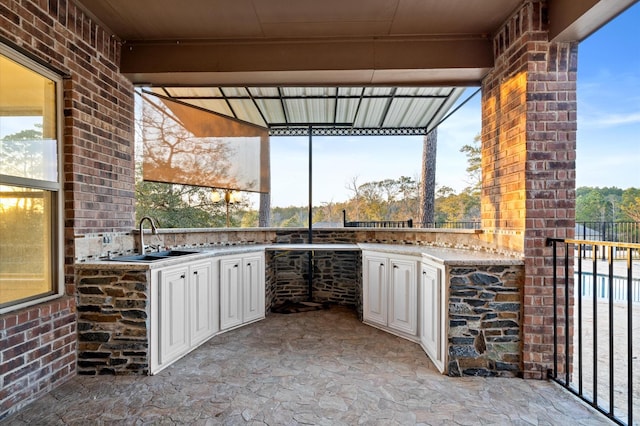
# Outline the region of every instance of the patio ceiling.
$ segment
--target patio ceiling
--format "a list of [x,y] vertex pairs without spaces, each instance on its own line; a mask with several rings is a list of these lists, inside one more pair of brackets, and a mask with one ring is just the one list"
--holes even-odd
[[[251,0],[73,0],[121,41],[121,71],[136,84],[186,86],[404,86],[477,86],[493,65],[492,37],[512,14],[529,1],[522,0]],[[637,0],[548,0],[548,18],[551,38],[555,41],[582,40],[632,4]]]
[[[433,129],[460,95],[463,87],[478,86],[494,64],[492,39],[501,27],[527,0],[213,0],[72,0],[112,33],[121,48],[121,72],[135,84],[162,95],[224,115],[268,127],[272,134],[293,134],[309,124],[320,124],[318,132],[325,134],[418,134]],[[637,0],[548,0],[549,36],[555,41],[580,41],[633,4]]]

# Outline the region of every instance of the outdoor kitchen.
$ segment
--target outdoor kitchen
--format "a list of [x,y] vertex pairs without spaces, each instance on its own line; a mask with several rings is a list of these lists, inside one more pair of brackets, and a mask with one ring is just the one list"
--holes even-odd
[[[520,376],[521,314],[523,263],[517,256],[495,253],[470,246],[477,236],[477,231],[464,232],[377,230],[316,230],[312,245],[301,243],[306,235],[304,230],[235,230],[236,241],[215,241],[229,236],[220,230],[158,230],[157,238],[165,245],[165,241],[180,240],[183,244],[173,249],[184,255],[139,262],[117,259],[84,259],[77,262],[79,374],[154,374],[216,335],[260,320],[287,302],[303,303],[291,314],[302,315],[310,306],[330,310],[332,305],[343,305],[355,310],[359,318],[369,324],[421,345],[442,373],[454,376]],[[389,302],[398,311],[395,315],[411,324],[408,329],[393,327],[391,319],[386,324],[369,317],[380,294],[367,295],[367,263],[363,261],[367,255],[382,256],[408,261],[407,283],[395,283],[403,301]],[[225,259],[233,259],[232,268],[239,268],[236,260],[251,254],[259,274],[255,283],[244,287],[244,295],[262,293],[253,301],[237,305],[239,311],[246,310],[236,319],[230,307],[239,301],[230,296],[234,288],[244,286],[240,281],[226,280]],[[197,316],[203,316],[204,337],[192,340],[184,318],[170,316],[169,321],[162,317],[162,306],[156,301],[169,298],[185,304],[178,309],[183,317],[197,311]],[[185,265],[211,264],[204,290],[186,283]],[[426,271],[419,273],[419,265],[432,265],[438,270],[434,289],[430,291]],[[178,270],[179,295],[162,281],[172,282],[170,276],[164,279],[163,270]],[[167,340],[178,339],[178,349],[169,348],[166,356],[161,349]],[[198,291],[197,301],[203,305],[191,306],[185,293]],[[258,314],[247,319],[247,307],[255,303]],[[433,336],[424,336],[430,327],[436,326]],[[176,307],[167,311],[175,315]],[[396,294],[393,289],[383,293]]]
[[[53,424],[158,423],[364,424],[570,422],[592,423],[617,417],[612,396],[606,408],[578,401],[547,379],[553,374],[567,389],[578,364],[574,363],[572,265],[562,257],[571,251],[561,244],[575,237],[578,44],[639,1],[634,0],[574,2],[569,0],[420,1],[384,0],[301,2],[244,0],[235,2],[124,0],[7,0],[0,9],[0,421]],[[418,137],[435,148],[438,127],[470,99],[461,95],[472,91],[480,111],[477,225],[472,229],[436,229],[435,220],[408,216],[417,227],[349,227],[332,220],[333,227],[314,224],[314,137]],[[269,227],[271,183],[270,144],[274,137],[299,137],[308,153],[279,167],[286,173],[294,166],[306,169],[308,181],[292,174],[288,181],[308,183],[308,213],[292,227]],[[165,224],[141,202],[147,182],[200,188],[191,194],[168,192],[163,212],[175,213],[177,203],[208,204],[207,226]],[[249,192],[260,198],[249,222],[233,221],[233,192]],[[359,159],[346,157],[336,143],[332,170]],[[414,199],[426,208],[434,194],[424,191]],[[389,154],[402,149],[389,141]],[[172,218],[192,219],[181,211]],[[347,216],[358,222],[357,208]]]

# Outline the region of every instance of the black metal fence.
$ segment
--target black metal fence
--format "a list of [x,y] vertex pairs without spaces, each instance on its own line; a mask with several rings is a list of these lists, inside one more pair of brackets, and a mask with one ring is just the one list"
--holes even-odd
[[[638,270],[640,263],[634,261],[640,251],[640,244],[581,240],[550,239],[547,244],[553,248],[554,362],[550,378],[557,382],[618,424],[634,424],[634,413],[640,412],[640,372],[637,366],[637,352],[634,359],[634,348],[640,347],[640,335],[634,335],[633,328],[640,320],[640,275]],[[591,247],[589,260],[577,255],[586,245]],[[627,254],[625,260],[616,260],[614,251]],[[600,255],[603,251],[607,253],[602,261]]]
[[346,216],[346,212],[347,211],[343,210],[343,227],[355,227],[378,228],[413,228],[413,220],[409,219],[406,221],[347,221]]
[[406,221],[344,221],[344,227],[355,227],[378,228],[413,228],[413,221],[410,219]]
[[584,240],[621,242],[628,243],[640,243],[640,222],[576,222],[575,233],[575,239]]
[[481,225],[480,221],[457,221],[455,222],[439,222],[419,223],[419,227],[424,228],[454,229],[480,229]]
[[383,228],[413,228],[415,226],[419,228],[459,229],[480,229],[481,225],[480,221],[472,221],[430,222],[427,223],[415,222],[411,219],[404,221],[347,221],[346,216],[346,211],[343,209],[343,227],[360,227]]
[[[616,242],[621,243],[631,243],[635,244],[640,243],[640,222],[577,222],[575,228],[575,239],[579,240],[598,241]],[[606,260],[607,256],[611,255],[615,259],[624,260],[627,255],[627,249],[614,246],[613,250],[610,254],[608,250],[600,250],[599,256],[602,260]],[[590,258],[594,255],[592,251],[594,246],[591,244],[582,244],[579,252],[582,258]],[[636,258],[638,258],[639,253],[635,252]]]

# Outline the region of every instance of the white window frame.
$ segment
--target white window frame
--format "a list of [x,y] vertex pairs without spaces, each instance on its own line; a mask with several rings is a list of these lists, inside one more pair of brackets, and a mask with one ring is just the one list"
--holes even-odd
[[52,209],[52,218],[51,274],[53,293],[8,305],[0,308],[0,314],[17,310],[59,298],[65,295],[64,241],[64,195],[62,182],[63,178],[63,134],[62,130],[63,120],[63,77],[6,45],[0,42],[0,54],[54,82],[56,90],[55,98],[57,157],[57,182],[9,176],[0,174],[0,184],[25,187],[49,191],[52,195],[53,204]]

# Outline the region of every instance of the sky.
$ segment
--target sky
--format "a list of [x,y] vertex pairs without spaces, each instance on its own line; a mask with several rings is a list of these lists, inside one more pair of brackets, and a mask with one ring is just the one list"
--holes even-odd
[[[640,187],[640,31],[636,28],[640,20],[640,2],[579,43],[577,76],[578,121],[576,173],[577,186],[615,186],[621,188]],[[375,136],[371,137],[313,137],[313,205],[345,201],[352,195],[349,186],[405,176],[418,180],[421,166],[422,136],[406,137]],[[458,192],[468,186],[466,169],[468,160],[459,148],[471,143],[481,129],[480,96],[479,93],[438,127],[436,186],[449,186]],[[271,205],[278,207],[308,205],[308,137],[271,137]],[[460,96],[459,103],[468,98],[477,88],[469,88]]]

